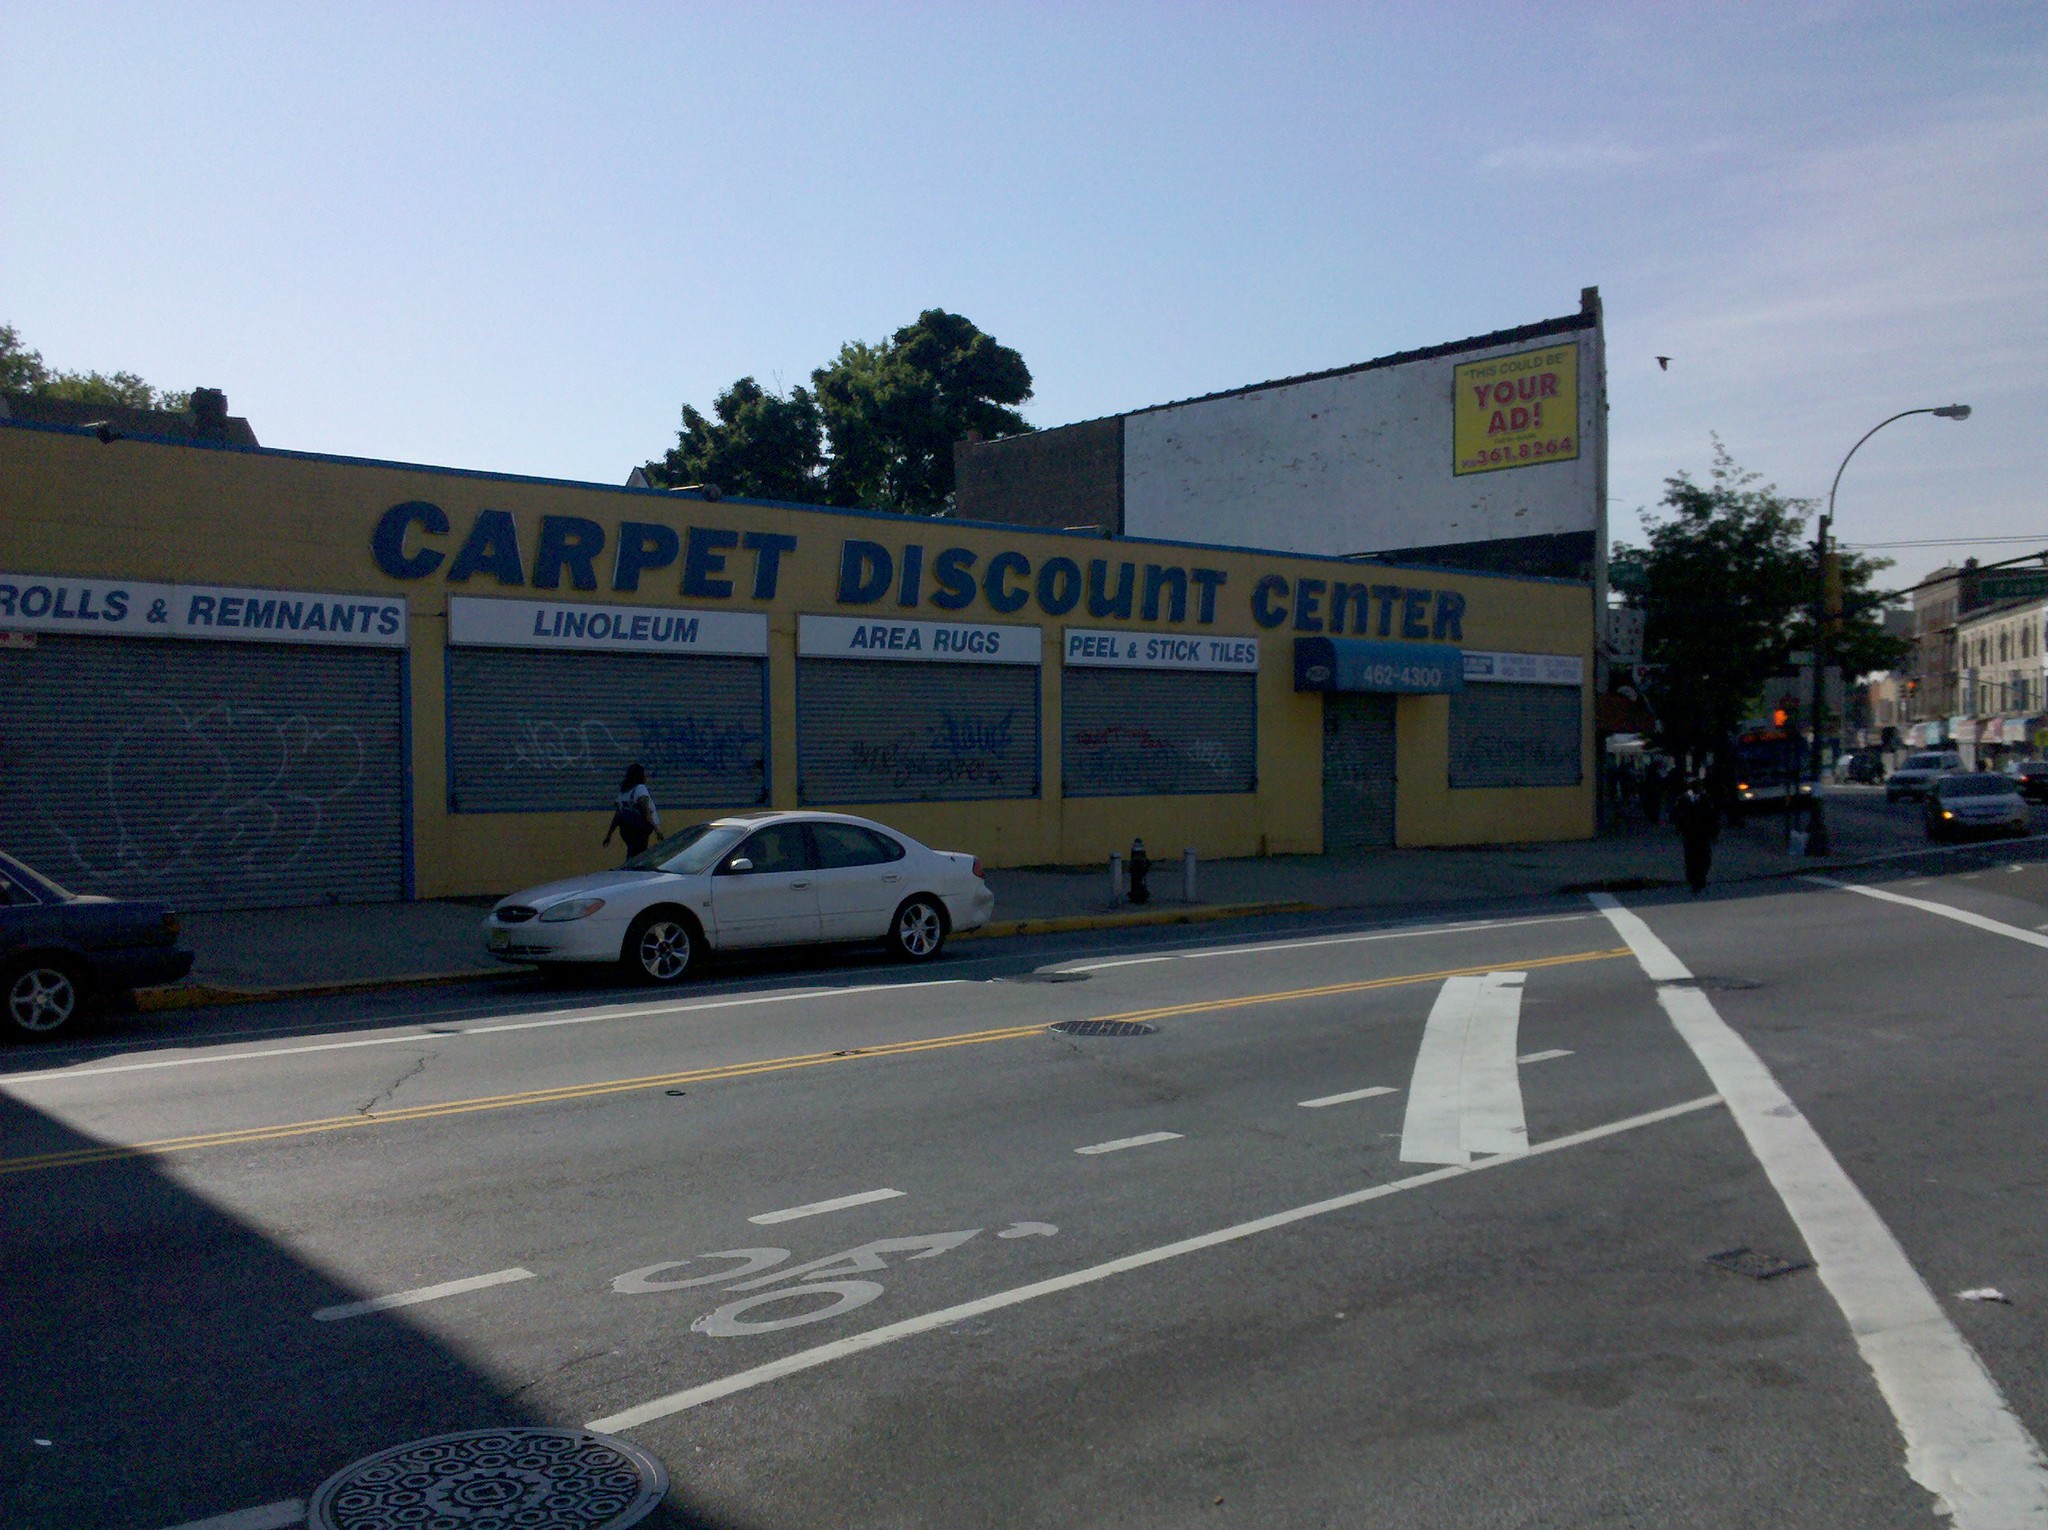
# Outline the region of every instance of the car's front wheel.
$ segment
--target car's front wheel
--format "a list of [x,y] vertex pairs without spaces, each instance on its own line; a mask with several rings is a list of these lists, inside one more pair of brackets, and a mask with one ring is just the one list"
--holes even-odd
[[644,912],[630,927],[622,951],[622,963],[636,979],[662,984],[671,984],[681,981],[694,963],[700,936],[688,917],[672,910],[655,909]]
[[911,961],[927,961],[939,956],[947,934],[946,918],[943,911],[933,899],[917,897],[906,901],[897,911],[892,922],[889,943],[892,952],[901,959]]
[[83,978],[66,963],[50,958],[33,958],[7,967],[4,980],[4,1010],[9,1029],[17,1036],[39,1039],[54,1035],[72,1023],[82,1010],[85,996]]

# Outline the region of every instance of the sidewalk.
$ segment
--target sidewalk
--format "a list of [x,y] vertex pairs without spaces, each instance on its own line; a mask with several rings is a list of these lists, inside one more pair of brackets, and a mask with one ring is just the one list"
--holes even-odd
[[[1142,908],[1110,900],[1106,867],[991,869],[987,878],[996,895],[995,935],[1140,923],[1171,923],[1312,908],[1400,913],[1604,889],[1622,891],[1682,885],[1681,847],[1669,826],[1647,826],[1638,819],[1594,840],[1466,849],[1385,850],[1351,855],[1285,856],[1204,862],[1198,868],[1198,902],[1182,901],[1178,859],[1160,862],[1150,879],[1155,901]],[[187,914],[185,937],[198,958],[188,984],[147,994],[145,1004],[160,1007],[334,987],[344,989],[517,975],[483,955],[479,926],[492,899]],[[1797,874],[1925,846],[1915,819],[1883,810],[1880,794],[1830,793],[1827,808],[1836,855],[1822,860],[1787,856],[1779,822],[1762,820],[1722,832],[1712,879],[1718,885]]]

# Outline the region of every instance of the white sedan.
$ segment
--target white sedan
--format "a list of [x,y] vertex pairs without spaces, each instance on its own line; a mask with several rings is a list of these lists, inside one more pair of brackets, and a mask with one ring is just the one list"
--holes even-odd
[[978,858],[959,852],[936,851],[873,821],[832,813],[758,812],[698,823],[652,846],[617,870],[583,875],[522,891],[497,903],[484,924],[486,950],[503,961],[529,964],[620,963],[641,979],[662,983],[680,981],[702,951],[882,939],[903,960],[924,961],[937,957],[948,934],[986,925],[995,906]]

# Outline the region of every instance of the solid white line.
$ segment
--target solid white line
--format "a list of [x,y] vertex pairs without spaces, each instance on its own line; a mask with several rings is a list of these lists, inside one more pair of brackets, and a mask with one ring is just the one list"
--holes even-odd
[[1949,1319],[1888,1228],[1763,1062],[1698,989],[1675,986],[1691,974],[1642,919],[1605,894],[1591,895],[1658,987],[1659,1002],[1722,1096],[1803,1238],[1904,1435],[1906,1472],[1937,1498],[1936,1513],[1953,1516],[1954,1530],[2011,1530],[2048,1526],[2048,1464],[1977,1356]]
[[1051,970],[1087,972],[1145,964],[1295,950],[1442,934],[1451,934],[1565,922],[1579,922],[1587,916],[1577,914],[1494,921],[1482,921],[1413,927],[1357,935],[1197,949],[1190,951],[1081,964],[1067,964]]
[[313,1320],[323,1322],[337,1321],[386,1310],[414,1305],[489,1287],[536,1278],[533,1271],[515,1267],[487,1274],[465,1278],[317,1310],[312,1314]]
[[1807,876],[1807,881],[1878,900],[1915,908],[1983,930],[2039,947],[2048,948],[2048,936],[1940,902],[1912,897],[1862,885],[1852,884],[1821,876]]
[[1467,1031],[1462,1064],[1462,1143],[1467,1154],[1526,1154],[1528,1138],[1516,1053],[1525,972],[1503,971],[1484,975]]
[[306,1501],[294,1499],[242,1510],[178,1526],[171,1530],[281,1530],[304,1523],[307,1510]]
[[1395,1093],[1399,1091],[1389,1086],[1374,1086],[1351,1091],[1297,1102],[1301,1108],[1322,1108]]
[[0,1090],[22,1083],[42,1083],[207,1064],[220,1064],[391,1045],[414,1044],[452,1037],[479,1036],[608,1021],[690,1013],[900,989],[959,985],[971,980],[946,979],[908,984],[881,984],[844,988],[806,990],[696,1003],[631,1006],[553,1015],[540,1019],[439,1027],[435,1029],[228,1053],[214,1053],[72,1069],[54,1069],[16,1074],[0,1074]]
[[752,1216],[747,1219],[751,1224],[766,1225],[780,1223],[904,1196],[905,1192],[884,1188],[844,1196]]
[[608,1433],[637,1427],[811,1368],[983,1315],[1411,1190],[1589,1143],[1720,1104],[1718,1096],[1710,1095],[1541,1143],[1521,1157],[1488,1159],[1466,1166],[1447,1166],[1251,1220],[870,1330],[641,1404],[587,1424],[593,1432]]
[[1548,1049],[1519,1056],[1516,1060],[1518,1064],[1526,1065],[1575,1055],[1570,1049]]
[[1075,1153],[1081,1155],[1097,1155],[1182,1138],[1183,1134],[1167,1131],[1153,1133],[1113,1140],[1074,1149]]

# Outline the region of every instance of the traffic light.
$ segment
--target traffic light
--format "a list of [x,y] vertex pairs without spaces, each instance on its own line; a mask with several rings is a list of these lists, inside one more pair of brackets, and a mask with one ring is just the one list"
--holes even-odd
[[1789,714],[1783,706],[1774,709],[1772,716],[1773,725],[1780,728],[1785,727],[1789,719]]

